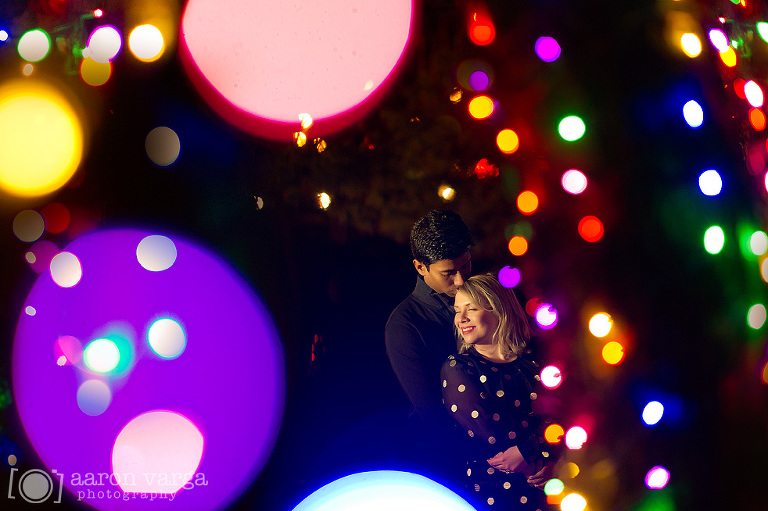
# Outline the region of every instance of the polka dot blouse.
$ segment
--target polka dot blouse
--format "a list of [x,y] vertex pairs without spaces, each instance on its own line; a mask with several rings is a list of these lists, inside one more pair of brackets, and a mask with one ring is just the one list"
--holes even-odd
[[533,463],[549,457],[547,445],[540,436],[540,419],[532,412],[532,401],[538,398],[534,385],[539,378],[537,364],[522,357],[506,363],[493,362],[482,357],[473,347],[466,353],[449,357],[441,368],[443,404],[462,430],[466,443],[464,450],[467,454],[467,486],[475,501],[488,509],[543,510],[541,491],[529,486],[521,473],[506,474],[490,466],[486,460],[516,445],[528,463]]

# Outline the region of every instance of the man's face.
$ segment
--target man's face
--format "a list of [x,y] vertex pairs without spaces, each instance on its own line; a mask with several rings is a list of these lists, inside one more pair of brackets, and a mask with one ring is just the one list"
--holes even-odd
[[471,255],[469,251],[458,258],[450,260],[446,259],[437,261],[428,266],[416,260],[413,261],[418,273],[423,276],[426,284],[436,292],[445,294],[449,296],[455,296],[457,290],[471,274]]

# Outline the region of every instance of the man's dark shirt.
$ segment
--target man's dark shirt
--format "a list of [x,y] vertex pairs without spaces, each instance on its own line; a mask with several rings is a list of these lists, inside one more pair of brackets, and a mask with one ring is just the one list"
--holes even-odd
[[457,342],[453,325],[454,313],[452,299],[433,291],[420,276],[413,292],[400,303],[391,314],[385,328],[386,351],[393,369],[416,413],[411,422],[417,447],[421,452],[413,455],[423,457],[422,461],[431,466],[434,473],[452,471],[451,446],[455,444],[455,425],[442,404],[442,390],[440,382],[440,368],[448,356],[457,353]]

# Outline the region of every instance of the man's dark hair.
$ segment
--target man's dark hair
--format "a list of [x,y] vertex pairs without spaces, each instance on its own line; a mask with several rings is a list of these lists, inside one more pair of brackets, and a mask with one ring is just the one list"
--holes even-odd
[[468,251],[473,244],[469,230],[467,226],[458,214],[450,210],[433,210],[416,221],[412,228],[410,235],[410,242],[413,258],[429,267],[434,262],[447,259],[449,260],[458,258]]

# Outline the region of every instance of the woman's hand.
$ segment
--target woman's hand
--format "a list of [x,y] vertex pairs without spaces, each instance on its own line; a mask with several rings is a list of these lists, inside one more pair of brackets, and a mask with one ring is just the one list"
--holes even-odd
[[506,473],[515,472],[524,472],[530,467],[525,461],[517,446],[513,446],[503,452],[500,452],[486,461],[494,468]]

